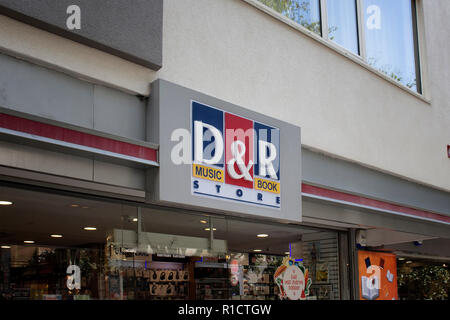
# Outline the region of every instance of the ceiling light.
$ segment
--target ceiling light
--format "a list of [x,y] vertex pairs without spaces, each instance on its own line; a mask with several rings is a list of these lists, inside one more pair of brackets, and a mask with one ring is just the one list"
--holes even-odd
[[287,255],[290,255],[290,252],[286,252],[283,254]]
[[25,240],[24,243],[28,244],[32,244],[36,242],[32,240]]
[[90,231],[94,231],[98,229],[95,227],[84,227],[84,230]]
[[137,222],[138,220],[138,218],[133,218],[132,220],[133,222]]
[[12,247],[5,245],[1,246],[2,249],[9,249]]
[[401,257],[399,257],[398,260],[401,261],[405,260],[405,258]]
[[70,206],[74,208],[76,208],[81,207],[77,204],[71,204]]
[[205,220],[200,220],[200,223],[205,224],[208,222]]
[[62,238],[63,236],[59,234],[52,234],[51,237],[54,238]]
[[0,205],[7,206],[11,205],[14,203],[10,201],[2,201],[4,200],[0,201]]
[[412,261],[406,261],[407,265],[408,264],[412,263]]
[[83,206],[82,209],[88,209],[90,207],[86,206]]
[[[208,228],[203,229],[206,231],[210,231],[212,229]],[[218,229],[214,228],[213,227],[213,231],[216,231]]]
[[441,266],[446,267],[447,267],[447,265],[445,263]]
[[267,234],[258,234],[257,237],[260,238],[265,238],[270,236]]
[[257,252],[262,252],[262,250],[260,249],[255,249],[252,251]]

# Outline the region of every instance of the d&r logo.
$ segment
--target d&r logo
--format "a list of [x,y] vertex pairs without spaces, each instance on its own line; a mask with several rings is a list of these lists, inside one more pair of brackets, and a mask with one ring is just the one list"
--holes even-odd
[[192,127],[192,190],[193,194],[277,208],[281,208],[280,157],[280,129],[193,101],[191,105]]

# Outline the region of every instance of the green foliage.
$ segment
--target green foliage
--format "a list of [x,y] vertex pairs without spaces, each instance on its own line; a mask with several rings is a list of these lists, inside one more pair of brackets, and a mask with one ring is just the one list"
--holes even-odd
[[273,9],[283,15],[293,20],[303,26],[309,30],[318,34],[321,34],[321,26],[320,21],[311,21],[310,16],[311,15],[310,2],[309,0],[258,0],[263,4]]
[[398,279],[399,293],[402,295],[406,295],[408,299],[421,300],[445,300],[449,299],[450,287],[450,272],[448,269],[441,266],[428,265],[417,268],[407,268],[399,270]]
[[416,85],[416,79],[414,75],[410,75],[409,79],[405,79],[405,78],[400,70],[393,70],[393,69],[392,65],[380,65],[377,60],[376,58],[370,57],[367,62],[371,66],[377,69],[384,74],[396,81],[402,83],[406,86],[411,89],[415,87]]

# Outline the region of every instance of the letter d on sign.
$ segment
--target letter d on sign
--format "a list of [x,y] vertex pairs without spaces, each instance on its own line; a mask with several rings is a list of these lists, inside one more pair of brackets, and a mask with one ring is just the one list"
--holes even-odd
[[[194,147],[195,153],[195,160],[201,163],[205,163],[211,165],[219,163],[222,157],[224,148],[222,133],[215,127],[200,121],[194,121],[195,149]],[[214,138],[215,148],[215,152],[214,156],[210,159],[203,159],[203,141],[204,143],[203,127],[209,130]]]

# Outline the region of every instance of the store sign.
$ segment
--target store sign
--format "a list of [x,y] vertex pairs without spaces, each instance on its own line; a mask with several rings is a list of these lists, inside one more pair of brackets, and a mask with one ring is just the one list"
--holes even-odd
[[393,254],[377,252],[363,251],[358,251],[358,263],[360,287],[360,296],[361,300],[398,300],[397,283],[397,273],[396,256]]
[[285,257],[283,261],[281,266],[276,269],[274,276],[274,280],[278,287],[280,292],[279,295],[280,299],[297,300],[305,300],[309,293],[309,289],[313,281],[309,277],[309,271],[304,267],[302,263],[293,259],[289,257]]
[[147,201],[160,204],[201,211],[235,215],[256,216],[263,218],[271,218],[288,222],[301,222],[301,129],[294,125],[164,80],[159,79],[152,83],[151,96],[147,121],[148,125],[147,140],[158,144],[158,168],[150,168],[148,172],[149,191]]
[[192,192],[196,195],[205,196],[275,208],[281,208],[280,152],[280,129],[216,108],[197,102],[191,101],[191,110],[193,139],[192,158]]

